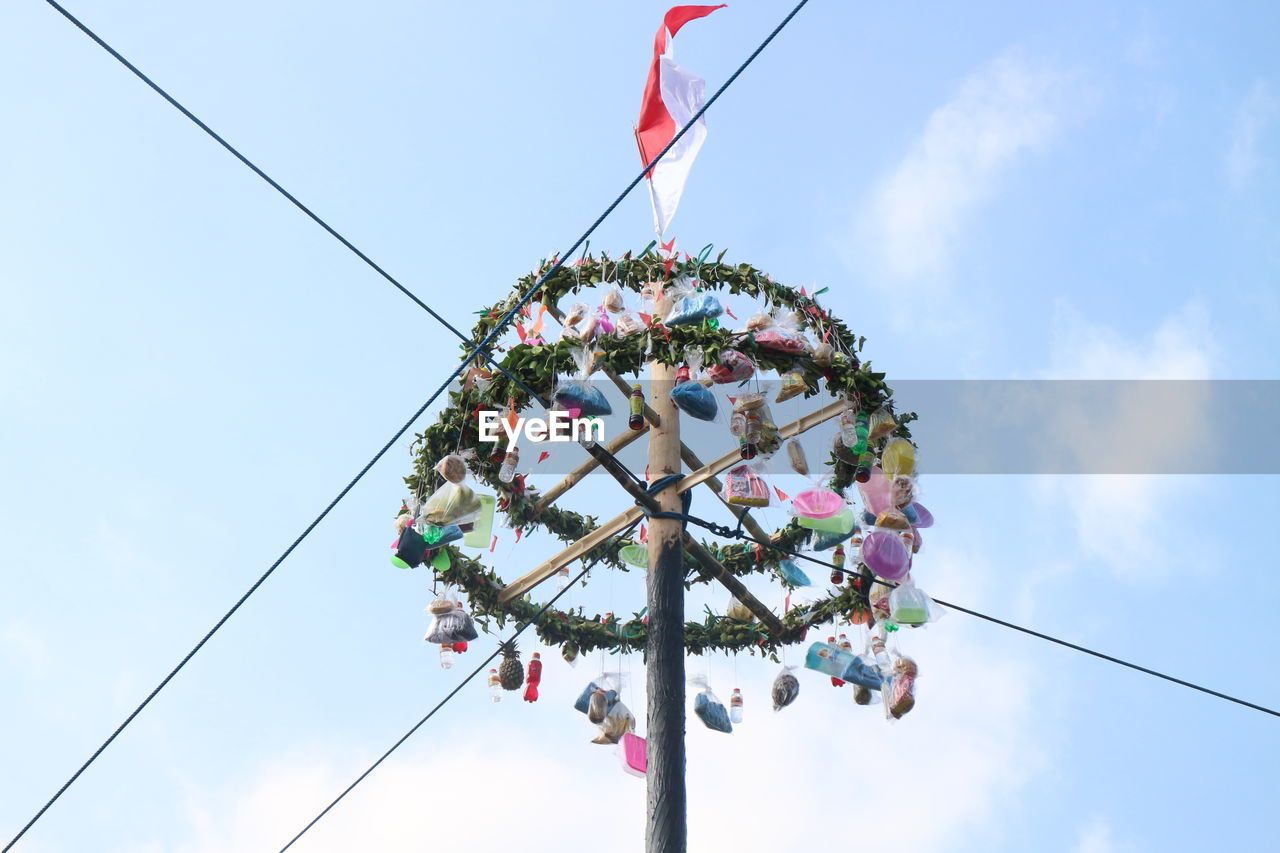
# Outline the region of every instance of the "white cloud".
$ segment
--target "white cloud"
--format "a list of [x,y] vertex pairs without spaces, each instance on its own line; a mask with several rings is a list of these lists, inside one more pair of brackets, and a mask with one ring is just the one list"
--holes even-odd
[[[1173,547],[1180,541],[1178,505],[1188,499],[1193,481],[1189,477],[1121,475],[1117,474],[1039,478],[1040,497],[1058,506],[1073,520],[1080,554],[1101,563],[1117,576],[1129,580],[1146,580],[1202,570]],[[1217,350],[1205,309],[1195,302],[1164,318],[1146,338],[1127,338],[1107,325],[1094,323],[1060,303],[1055,317],[1051,367],[1044,378],[1063,379],[1209,379]],[[1061,428],[1090,439],[1079,443],[1081,454],[1094,454],[1090,463],[1105,469],[1107,454],[1148,469],[1159,469],[1161,463],[1195,450],[1200,440],[1211,434],[1211,415],[1203,401],[1190,392],[1172,398],[1167,390],[1154,385],[1150,390],[1177,429],[1156,436],[1146,429],[1152,400],[1137,391],[1106,412],[1079,412],[1074,420],[1064,418]]]
[[[935,627],[910,632],[899,641],[922,667],[917,708],[901,722],[888,723],[880,709],[854,706],[849,686],[838,690],[813,672],[800,671],[801,695],[794,705],[775,715],[767,694],[778,667],[755,658],[734,664],[722,657],[710,662],[712,685],[724,700],[736,684],[745,692],[747,720],[730,736],[708,731],[688,715],[689,849],[765,853],[831,844],[832,832],[856,831],[858,827],[894,826],[901,848],[924,853],[954,849],[984,835],[997,835],[1012,794],[1046,766],[1040,739],[1031,734],[1039,676],[1027,662],[1013,658],[984,627],[954,614]],[[590,674],[586,662],[575,670],[548,654],[540,705],[488,706],[482,688],[464,690],[455,701],[479,704],[462,734],[426,730],[380,768],[314,829],[297,849],[310,853],[439,849],[557,851],[590,845],[618,853],[643,849],[645,782],[623,774],[609,748],[586,744],[595,729],[568,705]],[[154,847],[180,853],[279,848],[372,759],[332,746],[302,756],[283,756],[213,791],[191,785],[186,797],[184,841]],[[643,676],[637,660],[628,702],[643,719]],[[691,658],[690,672],[704,669],[703,659]],[[930,555],[958,567],[962,558]],[[970,582],[957,570],[958,584]]]
[[942,274],[970,216],[993,192],[1001,176],[1023,155],[1045,149],[1058,134],[1068,110],[1074,82],[1072,76],[1055,69],[1034,65],[1012,52],[994,60],[968,77],[951,100],[934,111],[907,155],[876,189],[859,227],[864,243],[877,254],[889,276],[913,280]]
[[1111,827],[1108,822],[1100,818],[1095,818],[1081,828],[1077,842],[1072,849],[1072,853],[1123,853],[1133,848],[1126,844],[1118,844],[1113,838]]
[[1259,80],[1252,87],[1237,109],[1229,146],[1225,159],[1226,173],[1232,188],[1243,189],[1268,163],[1260,148],[1263,135],[1280,116],[1280,100],[1273,94],[1267,81]]

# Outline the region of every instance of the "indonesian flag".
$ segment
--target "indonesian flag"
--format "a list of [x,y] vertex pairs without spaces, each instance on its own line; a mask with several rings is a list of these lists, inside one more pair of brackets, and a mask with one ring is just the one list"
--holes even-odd
[[[714,6],[675,6],[667,12],[655,38],[654,57],[645,87],[639,119],[635,132],[642,160],[646,165],[663,150],[676,134],[703,106],[705,99],[705,81],[675,64],[672,46],[673,38],[685,23],[710,14],[726,4]],[[656,231],[660,238],[675,214],[691,167],[706,137],[705,121],[701,117],[649,172],[649,186]]]

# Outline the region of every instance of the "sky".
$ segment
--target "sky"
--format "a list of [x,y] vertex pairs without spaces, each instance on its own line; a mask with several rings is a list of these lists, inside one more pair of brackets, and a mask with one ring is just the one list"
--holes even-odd
[[[453,363],[457,342],[44,4],[28,0],[0,7],[0,447],[0,831],[8,839],[416,409]],[[849,4],[813,0],[717,104],[672,232],[686,249],[710,243],[790,284],[832,288],[823,299],[867,341],[865,355],[895,379],[1280,379],[1280,81],[1274,4]],[[560,2],[467,4],[298,2],[193,4],[78,0],[71,10],[451,321],[463,327],[545,257],[568,246],[638,170],[631,131],[663,3]],[[1274,802],[1280,735],[1275,719],[952,612],[902,641],[921,669],[917,709],[892,725],[813,675],[783,713],[767,710],[775,664],[745,657],[693,661],[722,697],[740,686],[747,719],[731,737],[688,725],[689,849],[773,850],[890,841],[898,850],[1102,852],[1261,848],[1280,832]],[[390,568],[385,552],[409,459],[404,438],[27,836],[23,853],[276,850],[458,681],[425,642],[427,579]],[[937,519],[914,575],[933,595],[1261,703],[1280,707],[1272,520],[1280,509],[1273,476],[935,476],[921,448],[923,498]],[[484,683],[470,685],[294,848],[301,851],[560,850],[566,843],[642,849],[645,786],[623,773],[570,702],[602,667],[629,672],[628,705],[644,708],[641,661],[593,658],[571,669],[547,649],[542,701],[490,703]],[[717,87],[790,6],[740,0],[679,35],[678,60]],[[636,192],[593,235],[592,248],[641,249],[652,237],[648,199]],[[643,577],[601,573],[570,602],[623,613],[641,607]],[[500,533],[492,564],[513,579],[552,551],[552,543]],[[1233,443],[1200,411],[1188,416],[1188,445]],[[612,488],[588,483],[569,505],[615,500]],[[703,590],[688,599],[691,614],[723,597]],[[484,637],[459,664],[493,647]]]

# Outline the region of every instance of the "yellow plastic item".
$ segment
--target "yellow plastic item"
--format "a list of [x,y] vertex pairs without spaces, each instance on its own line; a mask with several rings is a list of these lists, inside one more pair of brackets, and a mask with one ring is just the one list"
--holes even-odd
[[899,476],[911,476],[915,474],[916,463],[915,448],[909,441],[903,438],[895,438],[888,442],[882,454],[881,461],[881,467],[886,477],[891,480]]

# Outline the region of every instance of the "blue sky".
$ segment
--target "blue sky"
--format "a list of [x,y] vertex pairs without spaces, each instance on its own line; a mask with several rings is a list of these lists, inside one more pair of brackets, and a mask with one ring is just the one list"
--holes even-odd
[[[0,442],[0,577],[0,827],[17,828],[427,396],[457,349],[445,333],[43,4],[29,0],[0,10],[0,196]],[[814,0],[715,107],[674,231],[685,248],[712,243],[792,284],[829,286],[831,307],[868,338],[867,353],[893,378],[1276,378],[1280,288],[1280,82],[1272,5],[924,3],[895,8]],[[456,324],[580,233],[637,169],[631,131],[662,3],[429,4],[399,2],[162,4],[83,1],[71,10]],[[921,667],[921,702],[909,718],[890,726],[813,677],[784,714],[765,711],[774,664],[711,660],[716,690],[744,689],[749,719],[732,738],[689,728],[690,849],[772,850],[891,837],[905,850],[1166,851],[1260,846],[1280,830],[1272,805],[1280,735],[1273,719],[953,614],[908,639]],[[425,582],[387,567],[388,518],[407,466],[407,440],[386,458],[30,835],[24,852],[275,850],[456,682],[423,642]],[[922,447],[926,501],[939,519],[915,572],[931,593],[1277,707],[1273,518],[1279,508],[1272,477],[933,477]],[[479,850],[553,850],[567,837],[639,850],[644,786],[623,774],[568,703],[600,665],[550,663],[542,703],[489,703],[482,683],[467,690],[313,832],[299,850],[414,850],[451,841]],[[784,13],[783,4],[738,1],[680,35],[678,58],[716,87]],[[593,247],[640,248],[651,238],[648,201],[637,193],[594,236]],[[641,577],[596,578],[574,601],[603,611],[639,607]],[[493,558],[513,578],[550,550],[506,535]],[[1208,412],[1188,411],[1189,439],[1225,443]],[[631,705],[643,708],[641,665],[632,659]],[[577,500],[612,499],[592,485]]]

